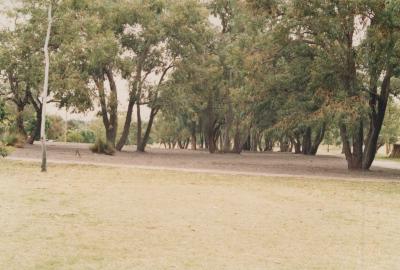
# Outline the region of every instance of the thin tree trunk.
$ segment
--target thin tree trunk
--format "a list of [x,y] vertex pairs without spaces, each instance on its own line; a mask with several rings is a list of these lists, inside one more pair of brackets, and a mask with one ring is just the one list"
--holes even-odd
[[44,47],[45,59],[45,74],[43,92],[42,99],[43,97],[42,106],[41,131],[42,153],[42,160],[41,171],[46,173],[47,169],[47,161],[46,138],[46,131],[45,127],[46,119],[46,109],[48,90],[49,73],[50,63],[48,45],[49,45],[52,23],[52,5],[50,1],[48,9],[48,25],[45,43]]
[[312,144],[312,140],[311,135],[312,137],[312,132],[311,127],[307,127],[305,132],[303,136],[302,151],[303,154],[306,155],[310,155],[311,151]]
[[19,104],[18,106],[17,104],[17,109],[16,122],[17,132],[21,135],[25,136],[26,138],[26,133],[24,125],[24,120],[23,115],[25,107],[25,105],[23,104]]
[[142,122],[141,115],[140,104],[139,99],[136,104],[137,114],[137,151],[140,152],[144,152],[144,148],[143,150],[141,149],[142,143]]
[[147,145],[148,141],[149,140],[152,127],[155,117],[157,114],[159,110],[159,108],[152,108],[151,111],[149,121],[143,138],[141,141],[141,145],[139,146],[138,144],[138,151],[140,152],[144,152]]
[[197,145],[196,128],[196,122],[193,122],[192,125],[190,141],[191,141],[191,150],[197,150]]
[[225,122],[226,122],[225,126],[224,135],[223,152],[227,153],[231,151],[231,139],[230,135],[232,127],[233,117],[233,110],[231,101],[228,98],[228,111],[225,116]]

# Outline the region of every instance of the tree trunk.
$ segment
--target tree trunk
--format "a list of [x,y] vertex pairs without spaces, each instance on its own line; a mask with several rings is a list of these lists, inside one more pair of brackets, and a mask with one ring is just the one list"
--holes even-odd
[[348,165],[348,169],[353,170],[362,170],[363,150],[363,124],[361,118],[356,124],[356,129],[354,133],[353,140],[353,152],[349,142],[347,130],[346,126],[343,124],[340,125],[340,131],[343,143],[343,147]]
[[265,136],[264,141],[265,142],[265,146],[264,151],[273,151],[273,145],[274,147],[273,143],[274,144],[272,139],[268,136]]
[[230,135],[232,127],[233,119],[233,111],[232,104],[229,99],[228,102],[228,111],[225,116],[225,120],[226,124],[225,123],[224,137],[223,152],[228,153],[231,151],[231,139]]
[[140,104],[139,99],[136,104],[137,114],[137,151],[140,152],[144,152],[144,149],[142,149],[142,122],[141,117]]
[[115,149],[117,131],[118,129],[118,100],[116,84],[114,78],[113,73],[111,68],[106,68],[105,71],[107,78],[109,82],[110,90],[110,95],[108,104],[109,110],[109,123],[107,140],[110,142]]
[[[383,123],[384,119],[390,91],[390,85],[392,74],[391,68],[389,68],[382,82],[379,98],[377,98],[376,94],[371,94],[370,99],[370,111],[371,109],[370,118],[370,126],[366,142],[363,160],[362,163],[362,168],[367,171],[371,166],[375,158],[378,147],[378,142],[379,136]],[[377,103],[377,109],[376,106],[376,101]]]
[[200,134],[200,149],[204,149],[205,148],[204,143],[205,145],[204,138],[204,134],[202,131]]
[[191,145],[191,150],[195,150],[197,149],[197,145],[196,130],[196,123],[194,123],[196,122],[192,123],[191,135],[190,139]]
[[238,129],[235,133],[234,139],[234,143],[233,152],[239,154],[241,153],[243,149],[243,145],[241,141],[240,131],[239,133]]
[[299,138],[294,138],[293,143],[295,151],[295,154],[298,154],[302,153],[301,144],[301,143]]
[[311,147],[311,151],[310,154],[312,155],[316,155],[319,147],[323,140],[325,135],[326,128],[326,124],[324,122],[319,130],[317,134]]
[[27,143],[32,145],[34,142],[36,138],[40,137],[40,133],[42,117],[41,118],[42,111],[40,106],[40,108],[37,112],[36,110],[36,124],[34,128],[31,132],[28,138]]
[[312,142],[312,132],[311,127],[307,127],[305,133],[303,135],[302,152],[305,155],[309,155],[311,154]]
[[126,144],[130,131],[130,129],[132,121],[133,108],[135,104],[135,98],[133,97],[131,97],[128,104],[128,108],[125,121],[123,130],[120,138],[117,144],[116,149],[119,151],[121,151]]
[[151,111],[149,120],[144,136],[140,141],[140,146],[138,143],[138,149],[136,149],[140,152],[144,152],[147,145],[148,141],[150,137],[150,134],[155,117],[157,114],[159,110],[158,108],[152,108]]
[[25,108],[25,104],[21,104],[17,105],[16,123],[16,126],[18,134],[22,135],[25,137],[26,137],[26,133],[24,125],[24,121],[23,114]]
[[213,102],[213,98],[210,94],[207,106],[207,137],[208,149],[210,153],[214,153],[216,152],[215,123],[216,123],[214,113]]
[[400,144],[394,144],[393,147],[392,151],[389,157],[392,158],[400,158]]
[[290,144],[287,138],[283,137],[282,136],[279,142],[280,142],[280,152],[289,152],[290,148]]
[[46,126],[45,128],[46,120],[46,108],[48,92],[49,72],[50,65],[49,52],[48,48],[50,39],[52,24],[52,5],[50,2],[48,9],[48,24],[45,43],[44,47],[45,61],[45,70],[44,83],[42,97],[43,99],[42,104],[43,104],[42,108],[41,131],[41,136],[40,134],[42,145],[42,157],[41,172],[47,172],[47,160],[46,137]]

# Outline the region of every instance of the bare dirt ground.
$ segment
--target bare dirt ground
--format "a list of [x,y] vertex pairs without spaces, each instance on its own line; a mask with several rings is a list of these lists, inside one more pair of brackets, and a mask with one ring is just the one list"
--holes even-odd
[[[364,181],[313,180],[296,178],[226,175],[160,171],[99,166],[53,164],[47,174],[40,173],[38,163],[0,160],[0,269],[11,270],[85,270],[89,269],[196,270],[335,269],[353,269],[366,270],[373,269],[394,270],[400,268],[400,182]],[[269,164],[270,155],[246,155],[228,157],[248,170],[254,168],[256,163]],[[171,160],[162,152],[146,154],[148,162],[165,158],[169,164],[193,165],[193,161],[184,161],[194,153],[174,153],[177,157]],[[139,157],[131,153],[126,153],[114,158],[114,162],[131,158],[138,161]],[[206,164],[202,154],[195,154],[202,167]],[[15,154],[34,153],[38,150],[28,148]],[[326,158],[325,163],[335,163],[336,159]],[[57,155],[72,155],[69,150]],[[221,156],[215,155],[212,162],[217,162]],[[289,160],[292,169],[296,161]],[[217,163],[218,168],[230,168]],[[334,164],[336,171],[343,167]],[[310,159],[303,159],[318,167]]]
[[[217,154],[211,155],[204,151],[178,150],[168,150],[153,148],[149,148],[147,153],[136,153],[130,148],[111,157],[91,153],[88,145],[80,144],[49,143],[48,154],[49,161],[67,163],[107,165],[154,169],[176,169],[186,171],[190,171],[255,175],[312,177],[339,178],[377,179],[400,180],[400,166],[384,161],[375,161],[379,166],[373,166],[370,172],[348,172],[346,162],[342,156],[325,154],[314,157],[284,153],[244,153],[240,155],[234,154]],[[20,160],[38,160],[41,156],[41,146],[37,144],[14,151],[10,158]],[[75,156],[78,149],[81,157]]]

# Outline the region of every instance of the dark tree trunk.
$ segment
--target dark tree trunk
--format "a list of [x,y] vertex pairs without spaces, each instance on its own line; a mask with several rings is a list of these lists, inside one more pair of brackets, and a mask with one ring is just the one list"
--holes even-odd
[[302,152],[305,155],[309,155],[311,154],[312,142],[312,132],[311,127],[307,127],[304,134],[303,135]]
[[273,147],[274,145],[273,141],[269,136],[265,136],[264,140],[265,142],[265,147],[264,151],[273,151]]
[[197,145],[196,128],[196,123],[194,123],[196,122],[192,123],[191,135],[190,139],[191,145],[191,150],[197,150]]
[[116,149],[119,151],[121,151],[126,144],[130,131],[131,124],[132,120],[133,108],[135,104],[135,100],[136,100],[134,96],[132,96],[129,101],[128,106],[128,108],[125,121],[123,130],[120,138],[117,144]]
[[288,140],[287,139],[287,138],[282,137],[279,142],[280,144],[280,152],[289,152],[290,148],[290,145]]
[[110,90],[109,105],[108,103],[109,111],[109,125],[107,139],[109,143],[111,143],[114,148],[115,148],[117,132],[118,128],[118,100],[116,83],[115,82],[113,73],[111,69],[107,68],[105,71],[107,78],[109,82]]
[[213,98],[210,94],[207,106],[207,141],[208,149],[210,153],[215,153],[217,149],[216,145],[215,130],[216,121],[215,118],[213,104]]
[[389,157],[392,158],[400,158],[400,144],[394,144],[393,147],[392,151]]
[[35,139],[40,137],[40,133],[42,118],[42,104],[38,97],[34,98],[31,92],[29,92],[28,96],[29,100],[35,111],[36,115],[36,124],[30,135],[28,136],[27,143],[32,145],[33,144],[34,144]]
[[239,154],[241,153],[243,149],[243,145],[241,139],[241,137],[239,131],[236,131],[234,137],[234,141],[233,152]]
[[104,85],[104,76],[97,77],[95,76],[93,77],[99,94],[101,113],[103,123],[106,133],[106,139],[108,143],[115,147],[116,134],[117,130],[117,106],[118,106],[116,89],[115,87],[115,83],[111,77],[112,73],[104,71],[109,78],[109,82],[111,89],[112,87],[109,100],[110,114],[110,118],[108,114],[108,109],[106,95]]
[[208,134],[208,149],[210,153],[215,153],[216,151],[216,147],[214,137],[213,131],[209,131]]
[[345,152],[346,159],[348,164],[348,169],[353,170],[362,170],[363,148],[363,124],[361,118],[356,125],[356,129],[354,133],[353,140],[353,151],[352,151],[348,136],[347,127],[343,124],[341,124],[340,129],[343,145],[343,149]]
[[[371,166],[375,157],[378,148],[378,142],[379,136],[383,123],[385,115],[387,105],[389,97],[391,76],[392,76],[392,72],[391,68],[389,68],[383,80],[381,87],[381,92],[378,99],[376,94],[371,94],[370,99],[370,125],[365,147],[364,155],[363,159],[362,166],[364,170],[368,170]],[[373,89],[374,92],[376,89]]]
[[27,143],[32,145],[34,143],[35,139],[40,137],[40,131],[42,118],[41,115],[42,113],[41,106],[39,111],[36,111],[36,121],[34,129],[33,129],[28,137],[27,142]]
[[223,152],[227,153],[231,152],[231,132],[233,120],[233,111],[232,104],[230,100],[228,100],[228,111],[225,116],[225,126],[224,135]]
[[200,149],[204,149],[205,148],[204,143],[205,145],[204,138],[204,134],[202,131],[200,134]]
[[144,149],[142,149],[142,125],[141,114],[139,100],[138,101],[136,104],[137,114],[137,141],[136,143],[137,147],[137,151],[140,152],[144,152]]
[[300,138],[294,138],[293,141],[295,152],[295,154],[301,154],[302,152]]
[[18,104],[17,107],[16,124],[17,132],[25,137],[26,137],[27,134],[25,130],[24,124],[24,120],[23,115],[25,107],[25,104]]
[[249,151],[251,150],[251,137],[249,134],[246,138],[246,140],[243,146],[242,145],[242,150]]
[[159,110],[159,108],[152,108],[150,114],[150,116],[148,124],[144,135],[142,139],[140,139],[140,144],[137,145],[137,151],[142,152],[144,152],[147,145],[148,141],[149,140],[152,127],[155,117],[157,114]]
[[326,125],[327,124],[323,123],[320,129],[319,129],[317,134],[311,147],[311,151],[310,154],[312,155],[316,155],[318,151],[318,149],[324,138],[326,129]]
[[188,149],[190,142],[190,138],[187,138],[185,142],[185,149]]

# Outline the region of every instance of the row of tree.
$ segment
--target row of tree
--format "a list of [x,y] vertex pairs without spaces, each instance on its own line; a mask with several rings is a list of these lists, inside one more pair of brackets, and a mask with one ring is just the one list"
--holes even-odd
[[[270,150],[278,140],[281,150],[315,156],[322,141],[334,133],[339,137],[350,169],[369,169],[383,138],[381,132],[387,107],[400,88],[400,4],[399,0],[355,1],[336,0],[322,1],[234,0],[184,1],[162,0],[52,0],[54,10],[52,34],[49,45],[51,66],[49,89],[49,101],[77,112],[99,108],[107,142],[120,151],[127,142],[135,119],[137,151],[145,151],[154,124],[162,144],[171,146],[207,148],[212,153],[218,151],[239,153],[245,150]],[[31,144],[38,135],[43,105],[40,95],[43,78],[43,43],[47,26],[46,19],[48,0],[21,0],[20,5],[9,13],[15,23],[14,27],[0,32],[0,68],[3,81],[1,91],[4,98],[15,105],[17,110],[16,125],[21,134],[27,135],[22,116],[27,106],[33,106],[37,116],[36,127],[29,136]],[[121,121],[118,98],[120,79],[129,83],[127,109]],[[143,107],[149,110],[148,122],[143,126]]]

